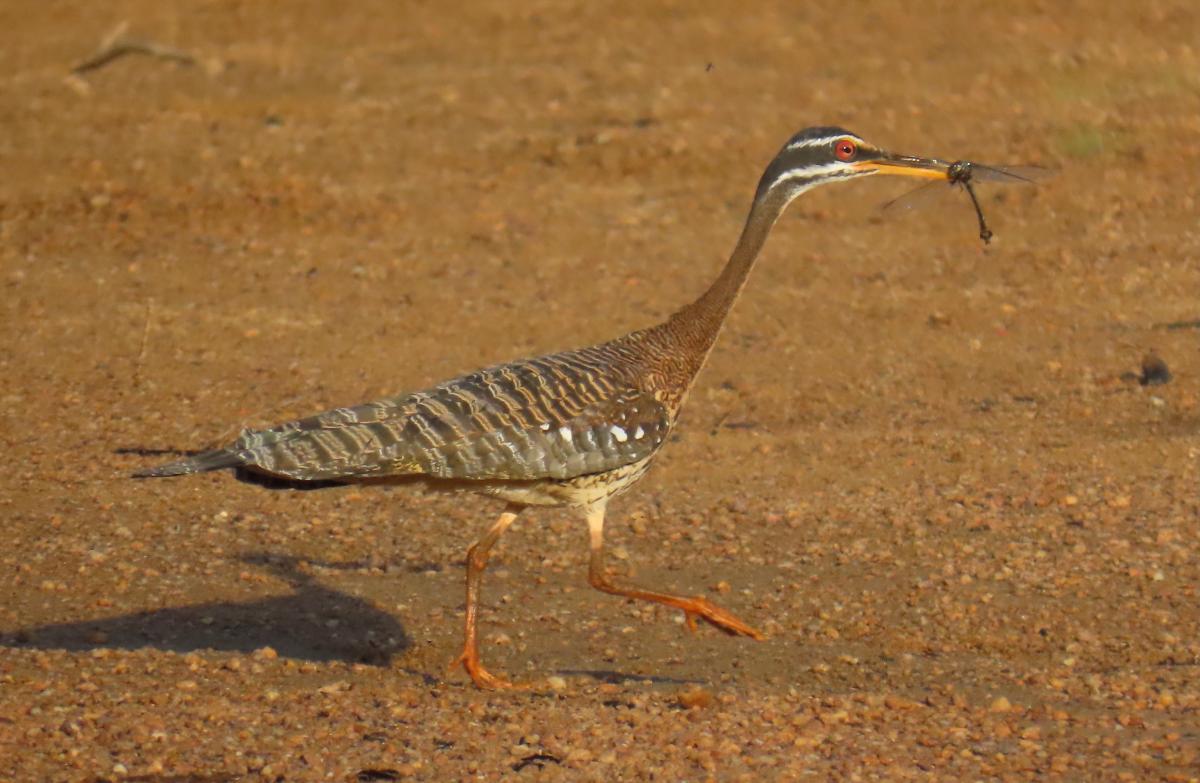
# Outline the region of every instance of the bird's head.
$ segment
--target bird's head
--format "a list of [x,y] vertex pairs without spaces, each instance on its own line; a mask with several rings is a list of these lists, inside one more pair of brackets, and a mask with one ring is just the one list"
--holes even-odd
[[799,132],[788,141],[767,168],[758,186],[757,199],[778,199],[781,207],[807,190],[820,185],[878,173],[950,181],[950,164],[936,159],[915,157],[890,153],[839,127],[812,127]]

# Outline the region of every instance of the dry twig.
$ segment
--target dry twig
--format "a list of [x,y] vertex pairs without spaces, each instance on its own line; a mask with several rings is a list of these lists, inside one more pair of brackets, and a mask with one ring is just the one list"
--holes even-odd
[[133,385],[135,389],[140,387],[141,383],[141,370],[147,351],[149,334],[153,317],[154,299],[148,298],[146,304],[146,308],[143,332],[142,332],[140,348],[133,370]]
[[96,53],[71,68],[71,74],[75,76],[97,69],[127,54],[143,54],[188,65],[196,64],[196,57],[180,49],[144,39],[130,37],[126,35],[129,24],[127,20],[120,24],[103,39]]

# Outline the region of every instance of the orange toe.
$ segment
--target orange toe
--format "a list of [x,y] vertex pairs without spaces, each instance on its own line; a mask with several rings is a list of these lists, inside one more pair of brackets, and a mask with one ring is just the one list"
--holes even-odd
[[746,636],[756,640],[762,640],[766,638],[762,633],[742,621],[730,612],[700,596],[687,600],[684,610],[686,619],[690,628],[695,631],[695,617],[702,619],[729,634]]
[[517,685],[502,677],[494,675],[483,666],[476,650],[465,650],[462,654],[449,663],[448,670],[461,665],[478,688],[486,690],[518,689],[524,687]]

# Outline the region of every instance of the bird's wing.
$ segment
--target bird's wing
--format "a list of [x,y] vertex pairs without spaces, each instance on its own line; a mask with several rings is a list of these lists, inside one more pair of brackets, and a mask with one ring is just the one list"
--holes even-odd
[[328,412],[266,430],[244,434],[232,448],[241,462],[269,473],[305,480],[367,478],[420,473],[445,479],[500,480],[564,479],[610,470],[645,459],[661,445],[671,427],[668,411],[652,394],[624,383],[614,383],[588,352],[570,352],[484,369],[422,392]]

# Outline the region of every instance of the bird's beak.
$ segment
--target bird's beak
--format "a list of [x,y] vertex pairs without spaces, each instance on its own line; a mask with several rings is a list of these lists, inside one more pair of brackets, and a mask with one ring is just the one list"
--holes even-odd
[[878,157],[855,164],[859,171],[921,178],[949,180],[950,164],[940,160],[882,152]]

